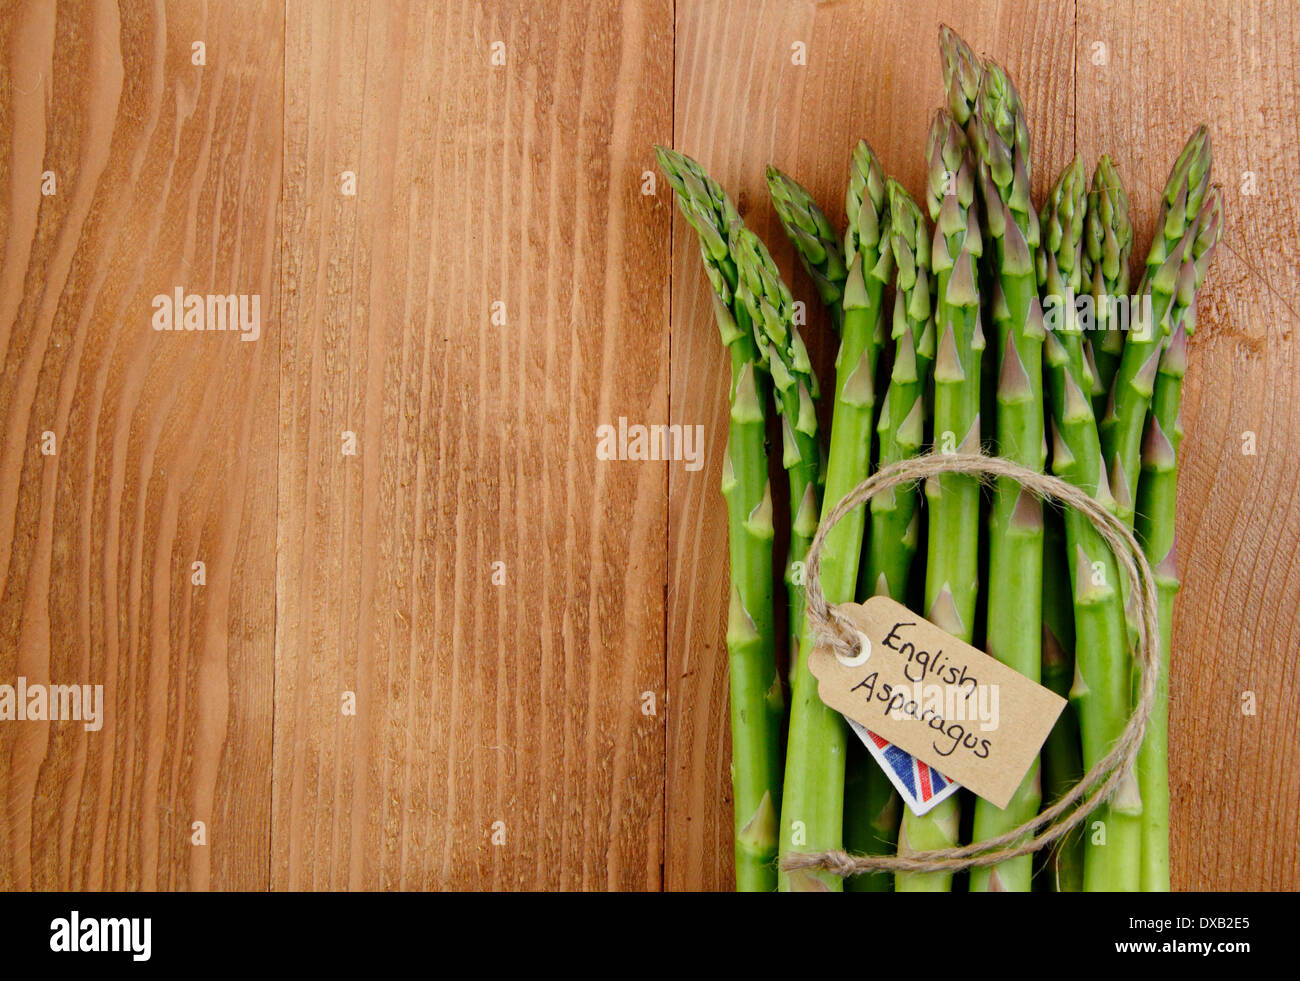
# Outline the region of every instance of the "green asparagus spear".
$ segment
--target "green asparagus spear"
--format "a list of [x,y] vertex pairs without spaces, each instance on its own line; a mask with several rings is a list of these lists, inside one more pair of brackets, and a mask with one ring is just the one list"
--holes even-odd
[[1195,330],[1195,292],[1203,281],[1222,231],[1222,193],[1217,185],[1209,191],[1191,234],[1195,239],[1190,252],[1197,258],[1186,260],[1180,274],[1177,306],[1183,307],[1160,361],[1143,447],[1142,476],[1138,491],[1136,530],[1155,572],[1159,603],[1159,666],[1157,695],[1139,757],[1138,772],[1143,803],[1141,888],[1145,891],[1169,891],[1169,797],[1167,754],[1169,661],[1174,599],[1180,585],[1177,566],[1175,516],[1179,448],[1183,434],[1180,419],[1182,383],[1186,368],[1187,342]]
[[[907,191],[893,179],[887,181],[890,221],[889,243],[895,262],[895,294],[892,337],[896,345],[889,383],[877,425],[881,468],[918,454],[925,440],[924,392],[929,383],[928,373],[931,362],[918,355],[918,339],[933,334],[933,308],[930,287],[930,239],[925,218]],[[904,603],[910,569],[918,546],[920,514],[916,487],[904,486],[874,496],[870,501],[871,519],[867,579],[877,595],[886,595]]]
[[1125,336],[1120,327],[1118,300],[1127,300],[1130,283],[1129,261],[1133,243],[1133,228],[1129,216],[1128,196],[1109,156],[1103,155],[1097,165],[1089,192],[1085,224],[1084,281],[1092,296],[1094,327],[1089,343],[1095,375],[1092,395],[1095,415],[1101,417],[1105,410],[1110,390],[1122,356]]
[[798,651],[797,634],[805,608],[805,590],[800,569],[817,526],[823,479],[815,399],[819,396],[818,383],[802,339],[793,321],[793,298],[763,242],[737,219],[732,227],[729,245],[738,271],[737,300],[743,306],[755,328],[755,339],[761,364],[771,374],[783,436],[782,462],[788,474],[791,526],[785,578],[787,587],[792,634],[790,658],[797,663]]
[[[986,64],[957,33],[945,25],[940,25],[939,44],[946,99],[949,111],[965,131],[975,153],[974,143],[977,138],[975,117]],[[982,435],[980,451],[990,455],[995,453],[992,424],[996,417],[999,357],[981,358],[980,403],[980,416],[986,423]],[[989,280],[987,267],[981,273],[980,289],[987,294],[982,298],[993,320],[997,320],[1004,307],[1001,286],[996,277]],[[988,549],[981,544],[979,573],[981,578],[987,578]],[[994,258],[991,252],[984,257],[984,264],[992,262]],[[978,174],[979,160],[976,156],[977,176],[977,194],[980,190]]]
[[[816,286],[819,296],[829,313],[832,328],[837,335],[842,332],[844,282],[847,276],[842,243],[829,220],[808,191],[792,178],[770,165],[767,169],[767,181],[772,202],[783,229],[795,248],[802,265]],[[792,495],[791,505],[793,510],[790,552],[786,572],[787,587],[791,598],[789,624],[789,676],[792,684],[796,673],[803,609],[803,561],[818,519],[824,467],[819,467],[818,495],[815,500],[807,494],[797,503]]]
[[747,312],[736,300],[737,271],[728,246],[739,215],[726,193],[694,160],[666,147],[655,147],[659,165],[675,192],[680,209],[698,234],[705,271],[713,287],[717,323],[732,359],[730,429],[721,487],[728,506],[731,600],[726,641],[729,653],[736,882],[739,891],[768,891],[776,886],[775,856],[780,802],[780,725],[783,713],[781,687],[775,665],[772,583],[772,547],[774,534],[765,431],[765,406],[769,381],[758,363],[759,354]]
[[[895,293],[892,336],[896,344],[889,382],[877,426],[880,466],[886,466],[918,453],[925,439],[925,390],[933,357],[933,316],[930,289],[930,237],[923,214],[904,188],[892,179],[886,183],[890,218],[888,239],[895,267]],[[871,530],[868,537],[866,583],[874,586],[874,592],[905,602],[910,568],[918,546],[920,518],[916,488],[900,487],[871,498]],[[901,803],[895,790],[870,755],[853,746],[846,789],[846,845],[850,851],[871,854],[891,854],[896,846]],[[848,879],[848,889],[855,891],[886,891],[892,888],[892,876],[877,872]],[[918,339],[930,345],[930,358],[918,353]]]
[[[855,735],[850,735],[847,742],[848,750],[845,783],[844,830],[844,847],[853,854],[891,855],[895,851],[902,805],[901,799],[892,784],[866,748]],[[846,892],[893,892],[893,875],[880,870],[847,878],[844,885]]]
[[[843,320],[843,291],[848,271],[843,259],[843,247],[829,221],[806,189],[771,165],[766,172],[772,201],[781,223],[831,315],[832,328],[840,334]],[[845,773],[843,834],[845,847],[855,853],[892,854],[897,838],[900,799],[888,779],[862,746],[849,738]],[[892,876],[878,873],[851,877],[844,883],[847,891],[892,891]],[[802,620],[797,618],[792,604],[791,651],[797,653]],[[797,666],[797,654],[791,658],[791,678],[793,683]],[[816,516],[813,512],[809,535],[815,533]]]
[[949,111],[960,126],[966,126],[975,110],[984,68],[983,62],[963,39],[947,25],[939,25],[939,41],[943,76]]
[[[1074,674],[1074,622],[1073,585],[1070,576],[1063,519],[1059,509],[1051,508],[1045,514],[1043,577],[1042,684],[1063,698],[1068,698]],[[1042,782],[1046,799],[1053,804],[1070,791],[1083,775],[1079,727],[1075,706],[1067,703],[1045,743],[1042,754]],[[1080,892],[1083,885],[1083,829],[1077,827],[1049,847],[1043,862],[1049,873],[1051,888],[1059,892]]]
[[[950,113],[941,109],[931,127],[928,148],[927,206],[935,225],[930,264],[935,281],[938,346],[934,370],[934,441],[939,452],[980,452],[980,359],[985,343],[980,325],[977,263],[982,252],[973,160],[964,131]],[[971,641],[976,609],[980,496],[978,480],[966,475],[949,474],[926,481],[929,523],[925,597],[928,619],[964,641]],[[898,853],[907,854],[956,844],[959,820],[959,799],[953,795],[921,817],[908,810],[903,817]],[[951,873],[897,874],[895,887],[900,891],[946,891],[951,888]]]
[[[1035,258],[1039,243],[1039,219],[1031,201],[1029,137],[1019,96],[1002,67],[989,62],[985,67],[975,114],[968,127],[979,166],[983,221],[991,246],[984,256],[1002,293],[996,323],[1000,370],[996,380],[996,450],[999,455],[1039,472],[1045,464],[1044,413],[1041,358],[1044,331],[1037,289]],[[998,478],[990,521],[986,646],[990,654],[1035,682],[1041,671],[1041,627],[1043,522],[1040,501],[1013,479]],[[1041,801],[1040,778],[1036,761],[1004,810],[982,799],[976,801],[973,835],[978,842],[1008,832],[1034,817]],[[1032,880],[1032,856],[1026,855],[997,866],[972,869],[970,883],[971,891],[1029,891]]]
[[[1211,157],[1209,137],[1203,125],[1192,135],[1175,164],[1163,195],[1155,238],[1147,258],[1145,272],[1138,291],[1142,303],[1124,341],[1123,353],[1100,429],[1104,459],[1108,464],[1110,485],[1121,519],[1133,526],[1136,483],[1140,473],[1141,440],[1163,345],[1189,299],[1181,296],[1180,275],[1187,260],[1196,261],[1197,238],[1190,233],[1208,186]],[[1136,638],[1135,607],[1127,603],[1130,637]]]
[[1150,318],[1144,315],[1131,323],[1111,392],[1108,408],[1100,427],[1104,459],[1108,462],[1110,486],[1121,518],[1132,526],[1134,496],[1139,475],[1142,437],[1163,341],[1172,328],[1170,307],[1176,290],[1178,275],[1193,241],[1184,235],[1199,211],[1210,179],[1211,149],[1208,133],[1203,125],[1193,134],[1176,161],[1164,191],[1154,239],[1139,294],[1150,297]]
[[[1074,302],[1082,283],[1082,252],[1086,184],[1082,163],[1077,156],[1054,185],[1042,215],[1042,241],[1037,263],[1048,332],[1043,350],[1052,412],[1052,468],[1059,477],[1084,490],[1113,510],[1115,506],[1103,466],[1094,414],[1088,397],[1090,379]],[[1078,711],[1085,769],[1107,754],[1127,723],[1130,708],[1131,672],[1125,616],[1115,558],[1090,521],[1074,509],[1066,509],[1065,520],[1070,576],[1074,586],[1076,672],[1071,697]],[[1085,888],[1089,891],[1136,890],[1140,853],[1140,799],[1135,778],[1122,784],[1115,798],[1092,815],[1085,855]]]
[[796,181],[770,165],[767,169],[767,178],[771,199],[784,231],[794,245],[802,265],[814,283],[821,299],[830,314],[833,328],[837,334],[842,332],[843,308],[843,291],[848,272],[840,239],[827,217],[806,189]]
[[[827,468],[824,507],[830,509],[867,476],[871,452],[875,375],[883,310],[882,291],[891,274],[891,255],[885,244],[887,217],[883,178],[877,158],[864,141],[854,151],[851,179],[845,202],[848,221],[844,252],[848,273],[843,294],[843,336],[836,364],[835,397]],[[792,700],[780,838],[781,854],[842,848],[846,738],[848,732],[841,716],[822,702],[806,661],[815,639],[805,615]],[[856,508],[827,535],[821,557],[821,583],[827,599],[833,603],[849,601],[854,597],[865,519],[864,508]],[[842,889],[842,880],[828,873],[799,872],[780,875],[781,889]]]

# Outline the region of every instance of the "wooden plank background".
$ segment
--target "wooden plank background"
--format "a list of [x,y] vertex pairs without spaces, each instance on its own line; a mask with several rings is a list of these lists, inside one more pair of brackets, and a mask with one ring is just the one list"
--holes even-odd
[[[663,713],[642,714],[642,691],[664,701],[666,482],[662,467],[596,462],[595,428],[620,416],[654,422],[667,414],[668,219],[638,192],[646,147],[668,137],[671,47],[668,5],[566,4],[552,16],[530,6],[324,5],[304,0],[288,5],[285,76],[284,299],[281,371],[273,885],[278,888],[659,888],[662,862]],[[343,171],[356,173],[357,197],[340,195]],[[355,718],[340,713],[344,690],[358,698]],[[344,431],[356,433],[357,456],[342,456]],[[490,63],[496,41],[505,64]]]
[[[166,334],[151,330],[151,297],[174,290],[261,293],[266,316],[276,304],[275,219],[281,181],[280,50],[259,40],[282,35],[282,11],[275,3],[247,4],[244,25],[194,3],[167,9],[165,19],[143,4],[6,4],[0,29],[5,113],[0,129],[0,225],[4,238],[0,295],[2,461],[0,474],[0,678],[104,686],[104,728],[92,734],[75,723],[9,722],[0,725],[0,888],[266,889],[271,822],[270,743],[275,630],[274,575],[277,362],[274,330],[253,344],[229,334]],[[207,67],[191,64],[192,41],[206,43]],[[206,586],[190,585],[194,561],[206,563]],[[205,822],[207,845],[190,845],[194,821]],[[54,455],[40,452],[46,432],[53,434]]]
[[[662,184],[645,194],[655,140],[696,155],[731,191],[813,313],[807,335],[823,378],[834,356],[816,302],[767,204],[762,167],[771,160],[806,183],[838,221],[852,143],[867,137],[892,173],[919,194],[925,133],[941,94],[935,27],[945,21],[1012,71],[1029,111],[1039,196],[1072,155],[1112,152],[1134,196],[1142,254],[1165,172],[1192,126],[1209,122],[1229,217],[1192,348],[1179,531],[1187,566],[1176,626],[1172,741],[1176,888],[1300,888],[1300,754],[1286,712],[1300,694],[1300,515],[1289,436],[1300,427],[1294,181],[1300,19],[1286,0],[1109,3],[1099,0],[477,3],[27,3],[0,8],[0,682],[103,683],[107,721],[96,734],[66,723],[0,723],[0,888],[227,889],[726,889],[732,872],[725,657],[725,522],[717,487],[726,420],[725,370],[692,237]],[[262,295],[262,338],[157,334],[148,327],[151,296],[177,288]],[[595,428],[619,421],[704,426],[705,467],[596,460]],[[206,562],[206,586],[191,585],[192,562]]]
[[[1300,748],[1290,715],[1300,693],[1300,562],[1300,504],[1293,436],[1300,428],[1300,292],[1297,288],[1300,216],[1293,175],[1300,132],[1300,9],[1291,3],[1169,5],[1147,0],[1139,4],[1079,5],[1078,42],[1079,149],[1089,160],[1110,147],[1138,204],[1134,219],[1144,251],[1152,231],[1160,187],[1192,121],[1208,123],[1214,144],[1214,174],[1225,190],[1226,228],[1199,306],[1184,399],[1178,528],[1183,584],[1176,607],[1171,678],[1171,823],[1175,887],[1211,889],[1300,888]],[[1140,75],[1161,98],[1140,98],[1119,79]],[[1243,715],[1242,695],[1254,692],[1259,714]],[[1255,437],[1256,455],[1244,454],[1247,432]]]

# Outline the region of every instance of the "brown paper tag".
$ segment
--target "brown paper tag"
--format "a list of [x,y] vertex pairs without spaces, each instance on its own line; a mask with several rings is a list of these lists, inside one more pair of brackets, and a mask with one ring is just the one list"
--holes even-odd
[[827,647],[819,645],[809,656],[809,668],[818,681],[821,701],[1003,809],[1028,771],[1065,704],[1065,699],[951,635],[888,597],[876,596],[861,604],[841,604],[836,608],[854,622],[863,638],[863,649],[853,663],[846,663]]

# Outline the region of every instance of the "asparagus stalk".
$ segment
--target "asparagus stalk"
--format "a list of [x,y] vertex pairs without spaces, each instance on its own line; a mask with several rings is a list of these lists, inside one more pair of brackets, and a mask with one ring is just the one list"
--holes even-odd
[[[836,362],[835,397],[827,468],[824,506],[830,509],[868,475],[871,448],[875,373],[878,356],[883,287],[890,277],[891,255],[884,246],[887,218],[883,176],[877,158],[864,141],[854,151],[851,179],[845,202],[848,221],[844,252],[848,271],[843,294],[843,336]],[[806,661],[815,639],[805,615],[793,692],[784,789],[785,806],[780,827],[780,854],[842,848],[846,731],[842,716],[822,703]],[[828,602],[837,603],[853,599],[865,522],[864,508],[859,507],[833,528],[825,540],[821,563],[821,583]],[[781,889],[842,889],[842,879],[828,873],[781,873]]]
[[[1084,339],[1093,383],[1089,392],[1095,416],[1103,418],[1125,346],[1125,336],[1121,304],[1128,303],[1129,269],[1133,232],[1128,213],[1128,197],[1108,156],[1103,156],[1098,163],[1088,195],[1083,260],[1084,285],[1091,301],[1094,322],[1092,332]],[[1118,512],[1131,520],[1133,487],[1121,467],[1113,469],[1109,479]],[[1126,582],[1123,587],[1131,648],[1139,636],[1136,609],[1131,603],[1131,586]],[[1105,457],[1105,442],[1103,437],[1103,461]]]
[[[1038,273],[1048,328],[1044,351],[1052,414],[1052,467],[1056,474],[1113,509],[1116,505],[1108,487],[1092,405],[1085,394],[1091,386],[1075,309],[1075,297],[1082,283],[1082,251],[1086,183],[1081,161],[1077,156],[1055,184],[1043,211]],[[1074,589],[1076,667],[1071,696],[1078,712],[1085,769],[1106,755],[1124,728],[1129,713],[1131,668],[1127,650],[1127,630],[1115,558],[1090,521],[1072,508],[1064,516],[1070,574]],[[1084,881],[1087,891],[1136,890],[1140,857],[1140,800],[1135,779],[1125,780],[1115,798],[1093,815],[1103,826],[1087,832]]]
[[[900,796],[869,752],[856,737],[850,736],[847,742],[848,747],[844,796],[844,845],[848,851],[857,854],[887,855],[894,852],[897,840],[902,804]],[[869,874],[855,875],[845,880],[844,889],[851,892],[893,892],[893,875],[879,870]]]
[[1136,527],[1146,555],[1155,570],[1159,604],[1159,661],[1157,694],[1138,761],[1138,775],[1143,802],[1141,887],[1145,891],[1169,891],[1169,795],[1167,756],[1169,660],[1174,599],[1180,585],[1177,567],[1175,520],[1179,449],[1183,434],[1180,418],[1182,384],[1186,368],[1187,343],[1195,330],[1194,292],[1202,283],[1222,231],[1222,194],[1217,185],[1209,191],[1191,234],[1194,238],[1192,257],[1186,260],[1180,273],[1177,305],[1183,309],[1161,358],[1143,446],[1142,476],[1138,491]]
[[[1192,232],[1208,186],[1211,156],[1208,134],[1203,125],[1193,134],[1176,161],[1162,197],[1161,209],[1139,293],[1150,307],[1140,322],[1129,330],[1101,428],[1103,455],[1109,466],[1110,483],[1120,516],[1131,528],[1134,520],[1134,499],[1141,460],[1141,441],[1161,353],[1169,333],[1190,300],[1180,282],[1181,271],[1189,259],[1194,263],[1197,238]],[[1130,638],[1137,636],[1133,608],[1128,604]]]
[[[844,286],[847,275],[842,243],[829,220],[808,191],[792,178],[769,164],[767,171],[767,180],[771,199],[783,229],[794,246],[801,263],[814,284],[831,318],[831,326],[837,335],[842,332]],[[798,502],[791,492],[792,522],[790,552],[786,572],[787,587],[791,598],[789,625],[789,677],[792,684],[797,670],[799,641],[804,604],[803,561],[817,524],[824,467],[820,467],[817,499],[805,493]]]
[[[980,359],[985,343],[980,325],[977,262],[982,253],[973,161],[965,134],[951,113],[941,109],[932,124],[928,147],[927,205],[935,227],[931,256],[931,269],[936,285],[936,324],[939,335],[934,372],[934,441],[940,452],[980,452]],[[925,601],[929,619],[964,641],[972,640],[977,593],[980,492],[978,480],[966,475],[950,474],[927,480],[928,532]],[[960,811],[955,794],[921,817],[908,810],[903,817],[898,853],[905,854],[956,844]],[[896,875],[897,891],[948,891],[951,887],[951,873],[936,872]]]
[[[1062,517],[1058,509],[1049,509],[1045,515],[1043,568],[1042,641],[1042,684],[1067,699],[1074,674],[1074,616],[1072,588]],[[1044,744],[1042,756],[1042,781],[1047,801],[1054,803],[1066,794],[1083,776],[1079,727],[1075,706],[1067,704]],[[1052,887],[1059,892],[1080,892],[1083,884],[1083,828],[1075,828],[1052,846],[1045,857]]]
[[[770,194],[781,224],[831,315],[833,329],[840,334],[843,320],[843,291],[848,272],[844,260],[843,247],[829,221],[806,189],[771,165],[766,170]],[[891,854],[896,843],[901,802],[895,789],[864,747],[849,738],[846,762],[843,835],[845,846],[854,853]],[[880,873],[850,877],[844,884],[848,891],[870,892],[892,891],[892,876]],[[791,680],[795,677],[801,617],[797,617],[792,603],[791,632]],[[817,513],[812,512],[809,535],[815,533]]]
[[723,461],[722,491],[728,508],[731,597],[726,641],[729,655],[736,882],[738,891],[769,891],[777,884],[774,863],[780,801],[780,725],[783,712],[781,687],[775,665],[772,583],[772,548],[774,533],[766,448],[765,413],[768,379],[759,364],[759,353],[746,309],[736,301],[737,271],[728,246],[739,216],[729,197],[695,161],[671,149],[656,146],[659,164],[675,193],[680,210],[698,234],[705,271],[713,287],[715,312],[723,343],[731,353],[730,427],[727,451]]
[[1185,235],[1200,209],[1209,180],[1212,147],[1204,125],[1193,134],[1176,161],[1163,193],[1156,234],[1148,256],[1140,294],[1150,297],[1150,322],[1143,316],[1141,325],[1131,324],[1100,429],[1104,458],[1108,462],[1110,484],[1121,516],[1131,527],[1133,520],[1133,501],[1139,474],[1142,437],[1163,341],[1172,327],[1170,312],[1179,273],[1193,240]]
[[1129,261],[1133,243],[1133,233],[1127,194],[1109,156],[1103,155],[1097,165],[1088,195],[1083,263],[1083,276],[1093,299],[1094,332],[1088,340],[1095,374],[1093,389],[1094,414],[1099,417],[1105,412],[1106,404],[1124,350],[1124,335],[1118,322],[1115,300],[1127,300],[1130,283]]
[[[985,65],[976,111],[968,127],[979,164],[983,222],[992,247],[986,253],[992,279],[1000,286],[1000,316],[995,318],[1000,370],[996,380],[996,450],[999,455],[1041,472],[1046,458],[1041,357],[1044,331],[1037,291],[1035,257],[1039,242],[1038,216],[1031,201],[1029,139],[1019,95],[1000,65]],[[986,646],[990,654],[1036,682],[1041,673],[1041,630],[1043,522],[1040,501],[1013,479],[997,479],[990,521]],[[1036,815],[1042,797],[1037,763],[1033,764],[1005,810],[980,799],[976,802],[973,832],[975,841],[989,839],[1019,826]],[[1026,855],[997,866],[972,869],[970,883],[971,891],[1029,891],[1032,883],[1032,856]]]
[[[887,183],[890,218],[889,243],[895,265],[895,294],[892,332],[895,348],[889,383],[877,425],[881,468],[918,454],[924,442],[926,425],[924,395],[933,354],[927,359],[922,350],[928,346],[933,353],[934,336],[933,310],[930,287],[930,241],[926,221],[915,201],[901,185],[891,179]],[[917,488],[907,485],[876,495],[870,500],[871,522],[866,579],[877,595],[887,595],[901,602],[905,601],[909,573],[918,546],[920,517]]]
[[738,272],[736,296],[754,326],[760,362],[772,377],[783,436],[782,463],[788,474],[791,521],[789,548],[785,575],[792,634],[791,659],[798,661],[797,635],[805,609],[805,590],[801,572],[802,564],[816,530],[822,490],[821,448],[818,439],[818,423],[814,400],[819,396],[818,384],[804,343],[793,321],[793,299],[764,243],[736,218],[728,241]]
[[[985,63],[957,33],[945,25],[940,25],[939,43],[946,100],[949,111],[966,132],[974,154],[975,122]],[[991,423],[996,415],[996,400],[998,357],[981,358],[980,405],[981,418]],[[1001,295],[1001,287],[995,278],[989,281],[986,269],[981,271],[980,289],[985,293],[984,300],[991,316],[996,320],[1004,306]],[[990,455],[994,454],[992,426],[985,425],[980,450]],[[980,577],[987,577],[988,549],[980,547]],[[992,259],[991,253],[984,261]]]
[[975,111],[984,68],[983,62],[963,39],[947,25],[939,25],[939,39],[942,70],[949,111],[959,125],[965,127]]
[[[934,332],[930,288],[930,244],[924,216],[907,191],[891,178],[886,189],[890,217],[888,241],[895,268],[892,337],[896,345],[888,386],[877,426],[880,466],[894,463],[918,453],[925,439],[925,391],[934,351]],[[916,488],[900,487],[871,498],[871,526],[866,553],[866,574],[862,580],[877,593],[905,602],[910,567],[918,548],[920,520]],[[883,855],[895,851],[902,802],[880,768],[869,755],[855,746],[850,756],[846,790],[846,846],[853,852]],[[890,875],[878,873],[850,878],[847,887],[852,891],[888,891],[893,887]]]
[[827,217],[807,190],[796,181],[770,165],[767,169],[767,179],[771,199],[783,229],[795,248],[803,267],[813,281],[820,297],[830,314],[833,328],[837,334],[842,332],[844,286],[848,273],[841,241]]

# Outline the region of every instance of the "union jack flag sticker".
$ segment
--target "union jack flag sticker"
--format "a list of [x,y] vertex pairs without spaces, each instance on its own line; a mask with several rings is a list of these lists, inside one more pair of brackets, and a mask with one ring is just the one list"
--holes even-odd
[[950,780],[928,765],[849,718],[849,724],[884,771],[910,809],[919,816],[924,814],[958,790],[960,785]]

